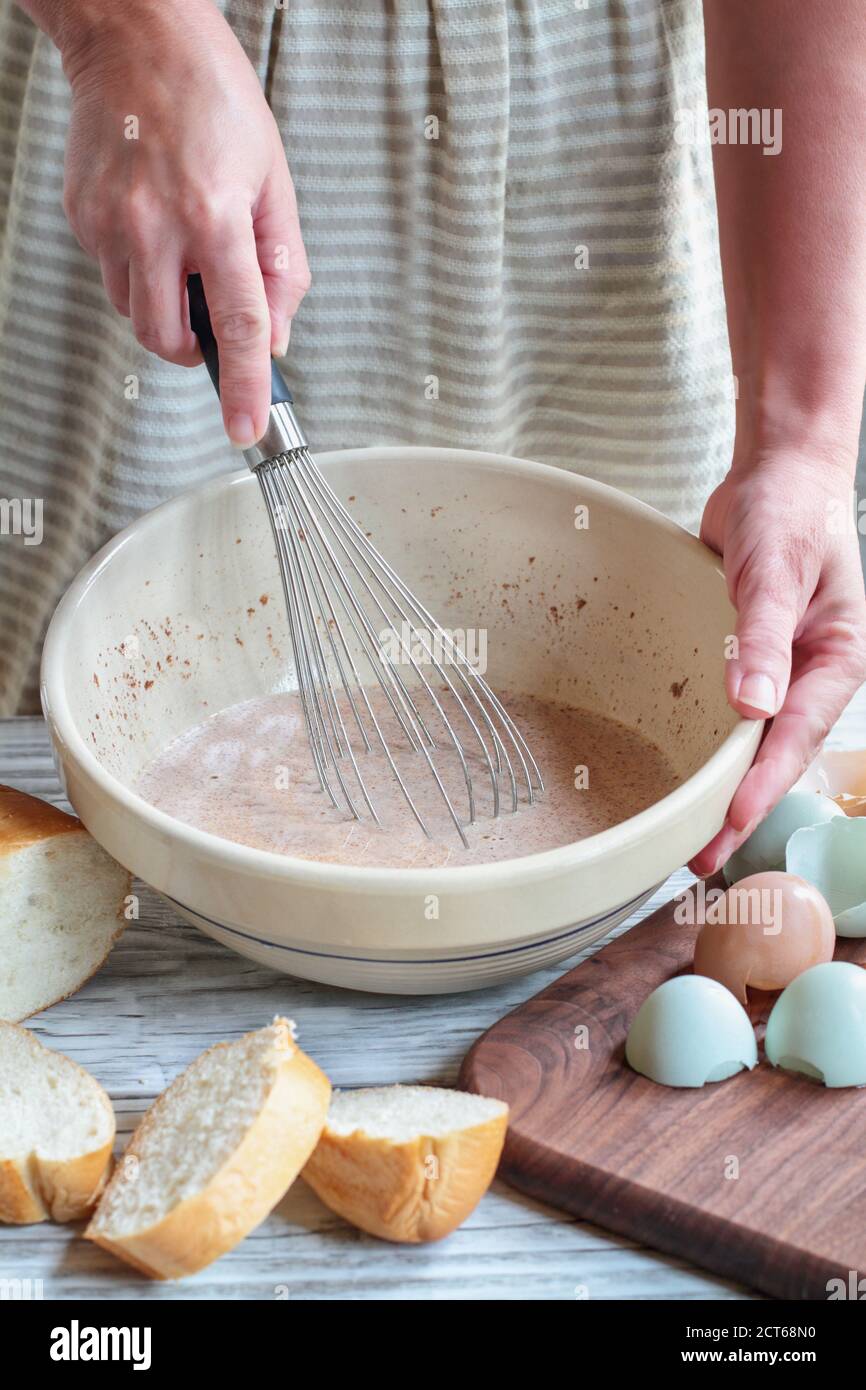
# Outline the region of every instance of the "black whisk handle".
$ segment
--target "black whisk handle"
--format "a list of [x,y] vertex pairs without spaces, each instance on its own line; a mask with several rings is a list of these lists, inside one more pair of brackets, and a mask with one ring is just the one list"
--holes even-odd
[[213,331],[201,276],[196,273],[189,275],[187,281],[187,291],[189,303],[190,325],[197,337],[205,363],[217,394],[219,397],[219,359],[217,343]]

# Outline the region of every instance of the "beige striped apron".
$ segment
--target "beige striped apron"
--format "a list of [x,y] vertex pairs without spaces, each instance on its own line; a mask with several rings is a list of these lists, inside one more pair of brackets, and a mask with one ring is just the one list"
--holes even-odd
[[[229,0],[222,6],[268,91],[295,180],[314,284],[296,320],[286,369],[314,449],[407,443],[491,449],[578,470],[636,494],[692,528],[730,456],[733,409],[708,144],[679,145],[673,135],[676,111],[705,105],[701,6],[694,0],[346,0]],[[42,500],[43,536],[0,535],[0,715],[36,710],[39,646],[53,608],[71,577],[101,543],[138,513],[238,461],[224,439],[207,374],[166,365],[140,348],[104,296],[98,272],[77,246],[61,211],[62,163],[69,102],[58,54],[10,0],[0,2],[0,499]],[[138,399],[126,399],[129,374],[139,377]]]

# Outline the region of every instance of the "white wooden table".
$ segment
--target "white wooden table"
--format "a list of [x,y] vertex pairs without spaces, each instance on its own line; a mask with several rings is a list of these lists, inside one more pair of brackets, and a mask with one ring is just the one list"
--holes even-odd
[[[183,1284],[153,1284],[78,1237],[79,1229],[47,1224],[0,1228],[0,1279],[40,1279],[45,1299],[111,1298],[441,1300],[574,1300],[581,1288],[590,1299],[739,1299],[751,1294],[540,1205],[497,1183],[463,1227],[444,1241],[427,1247],[396,1247],[362,1235],[336,1217],[299,1180],[266,1222],[234,1251]],[[109,1091],[117,1114],[119,1149],[155,1095],[203,1048],[258,1027],[280,1012],[297,1020],[301,1043],[339,1086],[418,1081],[453,1085],[464,1053],[483,1030],[568,968],[561,965],[496,989],[454,996],[409,999],[348,993],[275,974],[234,954],[177,920],[156,894],[141,888],[141,921],[128,927],[103,970],[76,995],[28,1021],[39,1038],[88,1067]],[[0,720],[0,780],[63,805],[41,719]],[[830,736],[836,746],[866,747],[866,686]],[[685,887],[691,876],[680,870],[622,930]]]

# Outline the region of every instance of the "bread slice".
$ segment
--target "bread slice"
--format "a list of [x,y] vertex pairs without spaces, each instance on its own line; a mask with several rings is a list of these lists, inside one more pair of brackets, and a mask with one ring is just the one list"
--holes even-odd
[[270,1026],[205,1051],[161,1094],[140,1123],[84,1235],[153,1278],[178,1278],[199,1270],[236,1245],[267,1216],[293,1182],[315,1145],[328,1113],[330,1081],[293,1041],[293,1025],[278,1017]]
[[508,1122],[508,1106],[503,1102],[463,1092],[424,1086],[392,1086],[336,1092],[319,1142],[302,1175],[327,1206],[360,1229],[387,1240],[416,1243],[436,1240],[455,1230],[473,1210],[493,1179],[501,1154]]
[[100,967],[123,927],[122,908],[130,887],[130,875],[103,850],[76,819],[48,803],[11,788],[0,786],[0,1019],[17,1022],[72,994]]
[[0,1021],[0,1222],[26,1224],[45,1220],[68,1221],[86,1216],[100,1192],[110,1162],[115,1132],[114,1114],[107,1093],[89,1073],[65,1056],[46,1048],[28,1029]]

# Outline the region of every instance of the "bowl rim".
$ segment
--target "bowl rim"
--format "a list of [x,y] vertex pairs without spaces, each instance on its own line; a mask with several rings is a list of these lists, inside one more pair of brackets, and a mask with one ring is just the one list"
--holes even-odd
[[[90,749],[72,717],[62,676],[69,631],[68,618],[82,605],[91,586],[119,552],[136,537],[159,524],[164,512],[188,505],[191,498],[237,486],[255,485],[252,471],[244,467],[187,488],[138,517],[105,544],[78,572],[56,607],[48,628],[42,652],[40,687],[43,712],[51,734],[92,789],[200,861],[210,861],[243,873],[312,887],[382,893],[467,891],[531,883],[556,873],[584,868],[641,844],[648,830],[657,835],[677,822],[741,760],[749,748],[756,751],[764,721],[740,718],[710,758],[678,787],[636,815],[580,841],[523,856],[476,865],[417,867],[359,866],[313,860],[243,845],[199,829],[153,806],[102,765]],[[355,459],[374,460],[386,468],[405,461],[448,463],[573,484],[575,489],[629,515],[649,520],[666,532],[671,544],[691,551],[696,561],[724,576],[720,559],[696,537],[656,509],[618,489],[568,469],[490,452],[429,446],[376,446],[323,452],[316,459],[326,469]]]

